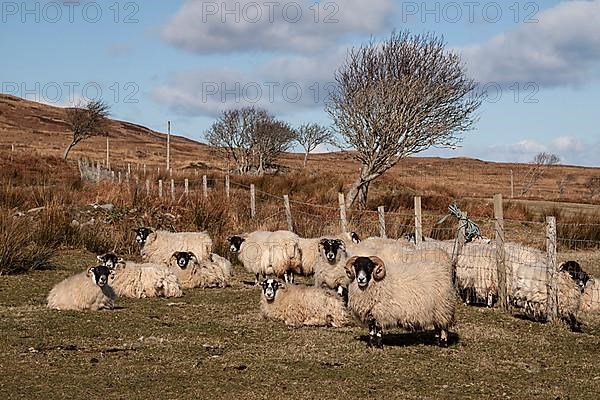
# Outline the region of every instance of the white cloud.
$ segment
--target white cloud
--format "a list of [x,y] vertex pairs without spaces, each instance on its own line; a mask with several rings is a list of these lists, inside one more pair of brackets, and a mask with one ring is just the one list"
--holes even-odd
[[350,0],[325,2],[282,0],[274,2],[258,2],[251,0],[226,0],[222,1],[188,0],[161,30],[162,38],[175,46],[198,53],[218,53],[232,51],[275,50],[312,52],[324,49],[337,42],[345,36],[358,33],[371,34],[382,31],[393,7],[392,0]]
[[478,81],[485,82],[495,82],[508,85],[517,82],[533,82],[542,87],[552,87],[568,85],[580,85],[590,80],[599,78],[600,52],[600,22],[600,0],[587,1],[577,0],[563,2],[554,7],[539,13],[536,17],[540,22],[522,24],[512,31],[501,33],[485,43],[466,47],[460,49],[465,57],[468,67]]

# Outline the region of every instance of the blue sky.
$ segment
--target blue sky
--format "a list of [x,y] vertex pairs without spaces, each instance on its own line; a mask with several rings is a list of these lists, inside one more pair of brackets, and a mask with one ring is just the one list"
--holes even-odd
[[226,0],[218,1],[105,1],[73,2],[52,1],[0,2],[1,92],[61,106],[100,96],[112,106],[112,116],[164,131],[167,119],[172,121],[175,133],[201,140],[204,133],[221,110],[252,104],[263,106],[294,125],[312,121],[330,125],[321,100],[348,48],[387,37],[393,29],[409,29],[414,32],[433,32],[444,35],[450,49],[461,52],[470,76],[489,86],[491,98],[484,102],[476,129],[466,135],[461,149],[434,149],[425,154],[449,157],[466,156],[496,161],[529,161],[539,151],[557,152],[566,164],[600,166],[600,126],[597,122],[597,95],[600,91],[600,1],[395,1],[391,0],[279,1]]

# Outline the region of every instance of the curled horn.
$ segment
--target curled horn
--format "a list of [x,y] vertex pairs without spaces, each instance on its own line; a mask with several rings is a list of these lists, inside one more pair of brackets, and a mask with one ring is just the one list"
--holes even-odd
[[352,282],[355,278],[354,264],[358,257],[354,256],[347,260],[346,264],[345,265],[345,270],[348,277]]
[[373,274],[373,279],[376,281],[380,281],[385,278],[386,274],[385,266],[384,262],[380,258],[375,256],[371,256],[370,259],[375,265],[375,268]]
[[339,239],[337,239],[336,242],[343,251],[345,252],[346,250],[345,242],[343,240]]

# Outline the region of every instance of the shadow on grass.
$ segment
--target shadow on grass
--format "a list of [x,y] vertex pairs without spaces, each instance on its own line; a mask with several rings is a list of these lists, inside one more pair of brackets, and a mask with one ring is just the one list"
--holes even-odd
[[[435,332],[412,332],[388,334],[383,334],[383,345],[391,347],[405,347],[419,345],[438,346],[438,340],[435,336]],[[450,332],[448,339],[448,346],[452,346],[459,343],[459,337],[456,333]],[[369,342],[369,335],[361,335],[354,338],[365,343]]]

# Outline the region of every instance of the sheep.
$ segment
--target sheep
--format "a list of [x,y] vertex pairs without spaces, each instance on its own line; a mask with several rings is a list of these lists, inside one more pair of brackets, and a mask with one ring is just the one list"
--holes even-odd
[[583,292],[589,279],[589,275],[583,270],[578,262],[574,261],[568,261],[561,264],[559,270],[568,272],[572,278],[578,285]]
[[287,283],[293,280],[293,272],[300,273],[302,264],[300,251],[298,243],[299,237],[292,232],[286,231],[267,232],[265,231],[257,231],[250,234],[233,236],[228,239],[230,246],[230,251],[238,253],[238,257],[246,269],[250,272],[255,274],[255,285],[259,282],[259,276],[275,275],[279,278],[284,277]]
[[329,237],[311,238],[309,239],[300,237],[298,243],[302,260],[302,264],[300,274],[304,276],[310,276],[315,274],[315,268],[319,262],[320,254],[320,242],[324,239],[329,239],[342,241],[346,240],[353,243],[358,243],[361,241],[355,232],[350,232],[331,236]]
[[223,272],[224,276],[229,277],[229,278],[233,277],[234,271],[232,263],[229,260],[214,253],[209,254],[209,261],[217,265]]
[[[167,297],[181,297],[183,294],[182,289],[177,276],[164,265],[151,263],[137,263],[120,259],[119,258],[111,274],[110,282],[117,294],[121,297],[136,298]],[[104,265],[109,266],[114,260],[114,256],[109,253],[97,258],[109,261]]]
[[206,260],[211,252],[213,243],[207,232],[171,232],[151,229],[151,228],[142,227],[133,230],[136,232],[136,240],[142,247],[141,251],[142,259],[146,262],[150,262],[160,264],[168,264],[172,254],[177,251],[186,251],[193,252],[199,260]]
[[345,268],[351,283],[348,288],[349,296],[348,306],[355,316],[369,326],[369,347],[382,347],[382,337],[383,329],[399,327],[409,330],[426,330],[435,329],[440,346],[448,346],[448,330],[454,323],[455,305],[455,293],[451,278],[450,260],[446,253],[439,249],[406,251],[400,260],[386,263],[380,258],[376,256],[365,257],[361,256],[354,256],[347,260]]
[[108,283],[110,271],[105,265],[98,265],[85,271],[67,278],[53,287],[47,298],[47,306],[52,309],[63,310],[88,310],[96,311],[102,309],[113,309],[116,295],[113,289]]
[[183,289],[202,288],[223,288],[229,286],[231,275],[227,272],[216,262],[205,260],[198,260],[194,253],[190,252],[174,252],[168,264],[170,270],[172,270],[178,278]]
[[[531,268],[520,268],[517,272],[517,276],[515,280],[511,300],[514,306],[522,309],[526,315],[536,320],[547,320],[548,295],[547,276],[545,270],[537,271]],[[557,289],[558,311],[560,318],[569,326],[572,331],[581,331],[581,326],[577,319],[578,312],[582,304],[583,290],[567,271],[559,271],[556,279]]]
[[262,282],[262,291],[260,307],[263,318],[282,321],[288,326],[296,328],[303,326],[322,326],[339,327],[348,325],[351,321],[351,317],[342,300],[333,292],[325,289],[308,286],[287,285],[272,279],[268,279]]
[[590,278],[587,282],[583,293],[581,306],[580,311],[587,314],[592,313],[598,313],[600,310],[600,284],[598,284],[594,278]]

